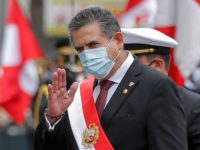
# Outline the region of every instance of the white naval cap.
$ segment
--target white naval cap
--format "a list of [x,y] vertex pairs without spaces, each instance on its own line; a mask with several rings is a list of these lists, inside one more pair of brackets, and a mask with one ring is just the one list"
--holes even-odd
[[153,53],[164,54],[168,54],[170,53],[170,49],[175,47],[177,46],[177,42],[175,40],[159,31],[156,30],[151,28],[122,28],[121,30],[124,35],[124,48],[125,50],[129,50],[134,54]]

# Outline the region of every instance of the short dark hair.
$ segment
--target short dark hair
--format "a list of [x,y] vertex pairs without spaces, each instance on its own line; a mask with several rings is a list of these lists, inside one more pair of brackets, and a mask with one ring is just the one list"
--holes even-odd
[[85,9],[84,9],[77,14],[76,15],[71,21],[68,26],[69,29],[70,39],[73,43],[73,39],[72,35],[73,31],[75,31],[88,24],[96,22],[99,23],[101,31],[102,31],[103,35],[104,35],[109,39],[111,39],[115,32],[121,32],[121,30],[116,18],[112,14],[110,11],[104,8],[97,6],[92,6]]
[[166,68],[167,72],[169,70],[170,60],[170,54],[165,55],[159,54],[141,54],[137,55],[138,57],[145,56],[150,63],[155,57],[159,57],[160,58],[165,62],[166,66],[165,70]]

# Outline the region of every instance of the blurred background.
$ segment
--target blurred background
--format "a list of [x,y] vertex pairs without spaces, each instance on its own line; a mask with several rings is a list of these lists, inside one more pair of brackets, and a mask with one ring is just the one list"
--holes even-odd
[[80,10],[90,5],[101,5],[111,10],[118,20],[121,27],[133,27],[137,28],[144,27],[152,27],[174,38],[179,42],[178,47],[171,52],[172,60],[169,75],[177,84],[200,94],[200,0],[104,0],[35,0],[0,0],[0,150],[33,150],[33,145],[34,131],[40,119],[47,104],[46,100],[47,94],[47,85],[51,80],[52,73],[59,67],[65,68],[67,71],[68,88],[75,81],[83,81],[88,75],[83,71],[76,53],[70,45],[68,37],[68,30],[67,25],[74,15]]

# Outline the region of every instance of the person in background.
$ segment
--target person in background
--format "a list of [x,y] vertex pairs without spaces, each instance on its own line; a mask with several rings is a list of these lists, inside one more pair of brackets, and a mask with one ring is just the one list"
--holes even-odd
[[186,125],[183,107],[176,86],[170,79],[156,71],[149,68],[141,63],[127,51],[123,50],[124,42],[124,38],[119,25],[116,19],[109,10],[96,6],[92,6],[84,9],[74,16],[69,25],[69,30],[71,42],[77,52],[84,70],[92,76],[78,84],[79,83],[73,83],[70,89],[66,89],[66,73],[64,69],[59,68],[53,75],[52,83],[48,85],[48,105],[43,117],[35,133],[35,150],[50,150],[54,149],[65,150],[82,150],[87,149],[114,150],[187,150]]
[[[151,28],[123,28],[122,31],[124,34],[124,47],[125,49],[130,51],[132,54],[137,56],[142,63],[160,72],[166,76],[168,75],[168,73],[170,62],[170,55],[171,45],[167,44],[167,40],[173,42],[173,39],[158,31]],[[180,96],[183,101],[183,105],[185,110],[185,114],[187,122],[187,130],[188,146],[189,150],[200,150],[200,95],[181,87],[178,87],[178,91]]]
[[[73,82],[76,81],[77,81],[77,76],[81,73],[83,72],[81,65],[80,67],[80,62],[76,53],[70,45],[70,42],[68,37],[60,40],[55,44],[55,46],[57,50],[59,55],[58,58],[58,63],[60,68],[65,68],[65,69],[67,73],[66,80],[67,78],[67,88],[69,89]],[[57,70],[58,67],[54,69]]]
[[185,82],[185,87],[199,94],[200,94],[200,62],[198,65],[187,80],[185,81],[186,83]]

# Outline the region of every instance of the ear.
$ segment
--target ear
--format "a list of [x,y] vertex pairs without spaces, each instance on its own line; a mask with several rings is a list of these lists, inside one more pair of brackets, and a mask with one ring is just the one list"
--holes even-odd
[[116,44],[117,44],[119,49],[122,50],[124,45],[124,38],[122,32],[116,32],[113,37],[113,38],[116,42]]
[[166,65],[163,59],[159,58],[157,58],[155,59],[154,68],[159,71],[160,71],[164,74],[166,74]]
[[156,68],[163,68],[164,66],[164,61],[162,59],[158,58],[156,58],[155,60],[155,64],[154,62]]

